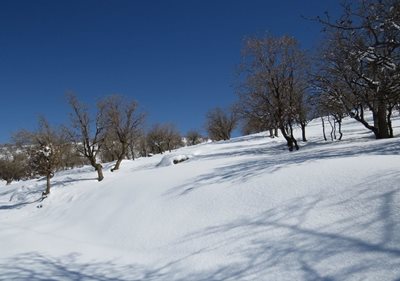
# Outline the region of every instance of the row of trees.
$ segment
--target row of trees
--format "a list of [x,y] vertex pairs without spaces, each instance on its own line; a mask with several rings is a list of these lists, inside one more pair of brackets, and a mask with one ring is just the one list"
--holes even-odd
[[[85,104],[79,101],[75,95],[69,94],[67,99],[71,109],[70,120],[70,125],[57,128],[52,127],[44,117],[40,117],[38,129],[34,131],[21,130],[13,135],[13,143],[2,147],[0,154],[0,178],[10,183],[14,180],[26,179],[38,176],[44,176],[47,182],[46,189],[42,194],[46,195],[50,193],[50,181],[56,171],[64,169],[68,169],[87,164],[91,165],[97,173],[98,182],[104,179],[102,163],[116,161],[111,171],[118,170],[123,159],[129,158],[133,159],[138,156],[147,156],[172,150],[184,145],[183,139],[174,125],[170,124],[155,124],[146,134],[143,128],[145,117],[144,113],[140,111],[137,102],[118,95],[109,96],[99,101],[94,114]],[[193,130],[187,133],[186,145],[195,145],[205,140],[197,131]]]
[[[368,130],[372,131],[377,139],[393,137],[393,131],[391,119],[394,109],[399,106],[400,86],[400,3],[396,0],[385,0],[373,1],[361,0],[356,6],[350,2],[343,6],[344,12],[340,19],[333,21],[327,16],[317,20],[324,25],[326,33],[326,39],[320,55],[320,63],[318,67],[318,73],[315,77],[315,85],[321,93],[324,105],[331,104],[333,113],[340,115],[346,114],[363,124]],[[365,109],[370,110],[374,119],[370,123],[365,114]]]
[[[340,139],[342,138],[341,125],[343,117],[349,116],[358,121],[374,134],[377,139],[393,137],[392,116],[394,111],[400,109],[400,3],[396,0],[361,0],[343,4],[343,14],[338,20],[332,20],[327,13],[326,17],[314,19],[324,27],[325,37],[318,54],[313,57],[301,48],[295,38],[288,36],[277,37],[270,35],[246,38],[242,52],[243,58],[240,68],[237,89],[239,100],[231,109],[216,108],[207,112],[205,128],[211,140],[228,140],[240,121],[243,133],[252,133],[269,130],[272,137],[282,134],[290,151],[300,149],[294,133],[295,125],[302,129],[301,141],[306,141],[306,125],[312,118],[321,117],[325,140],[325,120],[332,126],[331,137],[334,138],[337,125]],[[155,124],[146,134],[143,129],[144,115],[139,109],[137,102],[118,96],[107,97],[98,103],[95,115],[91,115],[88,107],[72,95],[68,95],[68,102],[71,107],[71,125],[60,129],[53,129],[44,118],[40,119],[38,132],[21,131],[14,136],[15,145],[3,149],[0,165],[0,177],[8,181],[38,175],[46,176],[48,184],[45,193],[50,193],[50,179],[56,170],[89,163],[97,172],[99,182],[104,178],[101,162],[116,161],[112,171],[118,170],[124,158],[132,158],[170,151],[184,145],[179,131],[171,124]],[[186,145],[194,145],[204,140],[196,130],[187,133]],[[366,109],[372,113],[372,121],[367,120]]]
[[[399,109],[400,99],[400,2],[396,0],[361,0],[356,2],[351,1],[343,4],[343,15],[334,21],[327,15],[323,18],[314,19],[324,26],[325,38],[318,54],[312,57],[300,48],[295,38],[289,36],[275,37],[271,35],[249,38],[245,42],[238,86],[239,100],[238,111],[244,122],[246,132],[270,130],[272,136],[276,134],[278,129],[286,140],[289,150],[300,149],[293,134],[293,126],[298,125],[302,131],[302,140],[306,141],[305,128],[310,119],[320,116],[324,125],[324,116],[328,116],[328,121],[334,129],[337,123],[340,140],[342,136],[341,123],[343,118],[348,115],[358,121],[374,134],[377,139],[393,137],[392,116],[394,110]],[[372,113],[372,121],[367,120],[366,109]]]

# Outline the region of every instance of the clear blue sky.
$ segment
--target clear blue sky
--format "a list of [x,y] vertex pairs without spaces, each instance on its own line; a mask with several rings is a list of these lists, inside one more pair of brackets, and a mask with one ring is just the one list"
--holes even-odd
[[311,1],[287,0],[272,1],[262,0],[196,0],[123,1],[63,0],[0,0],[0,143],[8,141],[11,133],[19,129],[35,129],[38,115],[43,114],[55,125],[68,122],[69,109],[65,100],[65,91],[74,91],[81,100],[94,105],[98,98],[115,93],[121,94],[136,99],[148,114],[148,125],[158,122],[173,122],[184,133],[191,128],[202,129],[205,114],[211,107],[230,105],[236,98],[234,93],[235,67],[240,61],[240,53],[244,37],[270,32],[276,35],[288,34],[296,37],[305,48],[313,48],[320,37],[318,24],[305,20],[301,16],[314,17],[328,11],[336,15],[340,9],[339,1],[315,0]]

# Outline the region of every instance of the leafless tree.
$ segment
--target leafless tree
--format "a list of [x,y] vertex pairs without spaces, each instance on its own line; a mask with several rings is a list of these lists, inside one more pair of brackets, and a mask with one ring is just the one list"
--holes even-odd
[[29,168],[27,155],[20,150],[14,145],[9,144],[5,145],[1,148],[0,167],[0,179],[5,180],[7,185],[14,181],[18,181],[25,178],[29,177],[29,173],[30,169]]
[[128,100],[120,95],[114,95],[104,99],[102,102],[104,104],[105,112],[105,118],[107,125],[108,134],[112,140],[117,140],[113,144],[114,151],[116,152],[116,163],[111,170],[112,171],[118,170],[122,161],[128,154],[129,145],[134,142],[134,140],[140,130],[144,120],[144,114],[139,111],[137,102],[133,100]]
[[75,149],[81,156],[86,158],[90,164],[98,173],[98,181],[100,181],[104,178],[101,164],[97,162],[97,157],[104,143],[105,137],[105,128],[106,124],[104,118],[104,104],[99,102],[96,115],[94,121],[90,116],[87,106],[77,100],[76,95],[70,94],[68,96],[68,102],[72,110],[71,118],[72,124],[71,128],[66,130],[70,138],[70,139],[75,145]]
[[46,177],[46,190],[42,193],[47,196],[50,192],[51,184],[51,179],[56,171],[59,169],[61,164],[63,147],[65,143],[65,139],[60,132],[50,126],[49,122],[43,117],[39,117],[39,128],[37,132],[32,133],[32,145],[28,147],[29,159],[30,166],[34,173]]
[[104,138],[99,155],[100,158],[102,163],[113,162],[111,161],[116,161],[118,157],[118,153],[121,148],[120,149],[120,144],[118,140],[116,135],[111,130],[107,130],[104,135]]
[[[314,98],[315,104],[318,114],[321,118],[323,126],[323,130],[325,130],[325,124],[324,122],[326,118],[331,125],[332,125],[332,122],[330,122],[330,115],[333,119],[333,125],[334,126],[330,126],[336,130],[336,123],[338,130],[339,136],[338,140],[341,140],[343,136],[342,129],[342,124],[343,118],[347,116],[346,112],[342,105],[337,101],[339,100],[332,98],[328,93],[322,92]],[[326,141],[325,131],[324,137]]]
[[169,151],[178,148],[182,146],[182,138],[179,132],[174,125],[168,123],[164,124],[155,124],[152,129],[148,132],[147,137],[147,143],[150,149],[151,153],[163,153],[168,150]]
[[[66,142],[63,146],[60,166],[61,164],[61,169],[65,170],[70,169],[77,167],[81,167],[85,165],[89,164],[86,158],[85,158],[78,154],[76,150],[74,144],[70,142]],[[66,139],[68,139],[68,136],[65,136]],[[65,133],[64,131],[63,134]]]
[[148,143],[148,137],[144,130],[143,130],[139,132],[139,135],[135,142],[130,144],[130,148],[132,156],[133,154],[134,156],[136,151],[140,157],[148,157],[151,151],[151,149]]
[[195,145],[201,143],[203,139],[200,133],[196,130],[191,130],[187,132],[186,137],[187,145],[190,146]]
[[205,126],[209,137],[210,138],[215,141],[224,140],[229,140],[231,136],[232,131],[236,128],[238,121],[237,115],[235,110],[223,109],[218,107],[209,111],[206,116],[206,122]]
[[[318,71],[318,87],[339,103],[348,114],[374,133],[377,139],[392,137],[393,133],[391,122],[392,111],[399,101],[400,85],[400,2],[396,0],[362,0],[355,2],[351,1],[343,3],[343,14],[338,20],[334,21],[328,16],[318,19],[324,26],[326,30],[326,38],[321,59],[321,65]],[[373,117],[373,123],[368,122],[365,113],[365,109],[369,109]]]
[[304,97],[307,92],[308,83],[307,72],[309,64],[305,52],[300,49],[297,42],[294,38],[288,36],[278,37],[268,35],[263,38],[251,38],[247,39],[243,52],[243,62],[241,66],[241,75],[240,84],[238,88],[242,115],[246,116],[251,119],[255,119],[265,124],[266,128],[278,128],[287,142],[287,145],[290,151],[299,148],[296,140],[293,134],[293,127],[298,121],[305,128],[307,115],[303,106]]
[[182,137],[179,131],[175,125],[171,123],[168,123],[163,125],[164,129],[166,133],[166,146],[168,151],[170,152],[174,149],[176,149],[182,147],[183,145]]

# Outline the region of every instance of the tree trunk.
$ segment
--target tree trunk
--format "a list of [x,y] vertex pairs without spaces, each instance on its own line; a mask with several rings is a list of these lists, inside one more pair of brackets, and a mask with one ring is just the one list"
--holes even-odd
[[278,128],[274,128],[274,133],[275,137],[279,137],[279,133]]
[[343,135],[342,130],[341,132],[341,128],[342,120],[337,120],[338,125],[339,139],[337,140],[341,140]]
[[104,178],[102,168],[103,168],[101,164],[96,164],[96,168],[95,168],[98,174],[98,180],[99,182],[103,180]]
[[289,151],[293,151],[293,150],[295,147],[297,151],[299,148],[296,141],[293,136],[288,135],[284,126],[283,125],[279,127],[283,136],[287,142],[287,144]]
[[377,116],[378,131],[378,135],[377,138],[379,139],[388,138],[390,137],[389,132],[387,120],[387,111],[386,106],[384,102],[380,100],[379,102]]
[[269,137],[271,138],[275,138],[274,137],[273,129],[271,128],[269,130],[269,135],[270,133]]
[[297,151],[299,148],[299,147],[297,143],[297,141],[294,136],[293,133],[293,128],[291,123],[289,123],[290,135],[291,138],[295,148]]
[[296,150],[299,150],[299,147],[296,139],[292,136],[291,139],[292,137],[292,141]]
[[131,158],[131,160],[135,160],[135,151],[133,146],[130,146]]
[[119,169],[120,165],[122,161],[122,158],[118,158],[118,160],[117,160],[115,165],[114,166],[111,170],[111,172],[112,172]]
[[388,111],[387,117],[387,121],[389,133],[389,137],[392,138],[394,137],[393,132],[392,122],[391,119],[393,107],[390,107]]
[[289,151],[293,151],[293,143],[291,138],[286,134],[286,130],[284,126],[282,126],[284,125],[280,126],[280,129],[283,136],[287,142],[287,144]]
[[334,125],[333,127],[332,123],[330,119],[330,117],[328,114],[328,123],[330,124],[331,128],[330,137],[331,135],[331,139],[333,142],[334,138]]
[[[359,122],[364,125],[364,127],[372,131],[377,139],[379,138],[379,132],[377,128],[377,127],[369,125],[367,121],[364,120],[364,118],[357,115],[351,115],[351,118],[353,118]],[[375,124],[375,121],[374,122]]]
[[12,179],[6,179],[6,185],[10,185],[12,183]]
[[333,123],[333,136],[336,141],[336,123],[334,118]]
[[325,131],[325,126],[324,119],[325,118],[321,117],[322,124],[323,134],[324,140],[327,141],[327,139]]
[[50,194],[50,190],[51,184],[50,186],[51,173],[48,173],[46,176],[46,189],[44,193],[43,194],[43,195],[47,195]]
[[300,124],[301,126],[302,136],[302,140],[303,142],[307,142],[305,128],[306,130],[306,126],[305,122],[301,122]]
[[121,152],[117,157],[117,161],[115,165],[111,170],[111,172],[112,172],[119,169],[121,163],[124,158],[125,158],[127,150],[128,149],[127,144],[122,144],[122,148]]

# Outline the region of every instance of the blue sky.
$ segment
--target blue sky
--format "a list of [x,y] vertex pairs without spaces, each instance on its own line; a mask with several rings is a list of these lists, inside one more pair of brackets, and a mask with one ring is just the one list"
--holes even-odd
[[184,135],[188,129],[203,129],[205,113],[213,107],[230,105],[236,98],[233,85],[235,81],[235,68],[240,61],[240,53],[244,37],[269,32],[275,35],[289,34],[296,37],[304,48],[313,49],[321,37],[319,24],[301,18],[322,15],[326,10],[335,15],[340,11],[339,1],[312,0],[308,1],[284,0],[279,1],[255,0],[230,1],[226,0],[147,1],[39,0],[1,0],[0,5],[0,92],[1,98],[0,119],[0,142],[7,142],[12,132],[21,129],[35,129],[38,115],[43,114],[55,125],[68,122],[69,109],[65,99],[65,92],[72,91],[83,101],[94,106],[98,99],[104,96],[117,93],[137,100],[148,116],[147,123],[174,122]]

